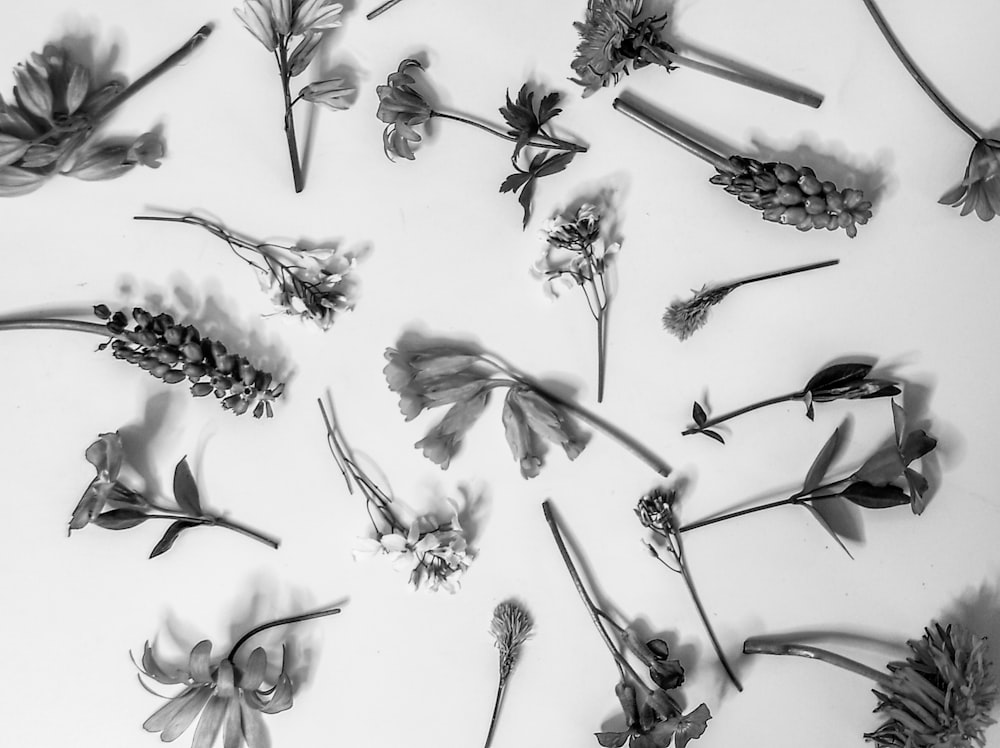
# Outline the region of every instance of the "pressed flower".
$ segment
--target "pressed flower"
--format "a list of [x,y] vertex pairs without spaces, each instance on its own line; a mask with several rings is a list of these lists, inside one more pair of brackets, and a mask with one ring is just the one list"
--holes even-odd
[[150,559],[162,554],[171,548],[182,532],[196,526],[219,526],[252,538],[276,549],[280,545],[277,541],[233,521],[206,511],[202,506],[197,486],[185,457],[176,464],[173,482],[174,498],[171,506],[148,499],[118,478],[125,458],[120,435],[116,432],[103,434],[86,449],[85,458],[97,469],[97,475],[87,488],[72,515],[69,526],[70,532],[81,529],[89,524],[111,530],[123,530],[138,526],[149,520],[167,520],[171,522],[161,539],[152,550]]
[[340,77],[314,82],[302,88],[296,96],[292,97],[291,80],[302,74],[314,58],[324,33],[341,25],[340,16],[344,6],[329,0],[245,0],[243,6],[233,10],[252,36],[274,55],[278,67],[284,103],[284,127],[295,192],[304,190],[304,180],[297,142],[293,106],[301,100],[339,110],[348,109],[355,90]]
[[109,341],[100,345],[98,350],[110,348],[114,358],[136,365],[168,384],[190,381],[192,395],[199,398],[214,393],[224,409],[238,415],[252,411],[255,418],[274,415],[272,403],[280,397],[284,389],[284,383],[274,384],[272,375],[253,366],[247,358],[228,351],[224,344],[202,336],[195,326],[177,323],[171,315],[162,313],[155,316],[141,307],[135,307],[129,316],[123,311],[112,312],[105,304],[94,306],[94,314],[105,324],[67,319],[29,318],[0,321],[0,330],[55,329],[83,332],[108,337]]
[[443,590],[453,593],[458,592],[461,578],[466,572],[474,557],[458,519],[458,508],[454,501],[448,500],[452,515],[443,521],[435,515],[422,515],[408,521],[390,496],[383,491],[358,465],[335,420],[320,400],[319,405],[326,426],[328,446],[352,494],[355,486],[364,497],[375,536],[360,539],[355,548],[355,558],[387,556],[395,569],[407,573],[410,586],[414,589]]
[[233,234],[220,225],[196,216],[188,215],[179,217],[135,216],[136,220],[174,222],[200,226],[224,241],[236,255],[256,271],[262,288],[279,311],[313,323],[324,331],[329,329],[340,315],[353,309],[356,302],[356,284],[353,274],[356,262],[354,256],[335,247],[304,248],[268,243],[256,243]]
[[745,654],[795,655],[822,661],[868,678],[878,684],[874,692],[879,701],[875,711],[887,719],[880,727],[863,736],[881,748],[961,748],[975,745],[985,747],[984,731],[996,721],[990,714],[997,701],[997,687],[986,639],[967,630],[959,624],[950,624],[944,627],[934,621],[924,632],[922,638],[906,642],[913,654],[904,661],[890,662],[887,666],[888,674],[819,647],[765,639],[749,638],[744,645]]
[[181,62],[209,36],[212,27],[204,25],[183,46],[129,86],[116,81],[96,88],[91,70],[74,60],[67,48],[51,45],[16,68],[13,102],[8,104],[0,97],[0,196],[15,196],[36,190],[49,179],[60,174],[90,181],[117,178],[138,165],[157,167],[164,151],[162,139],[154,133],[144,133],[128,147],[115,140],[93,143],[93,134],[115,109],[169,69]]
[[498,649],[499,661],[498,687],[493,711],[484,747],[490,748],[508,680],[520,656],[521,648],[531,634],[533,626],[531,616],[523,606],[515,601],[505,601],[496,606],[491,623],[490,632]]
[[589,0],[585,20],[573,24],[581,37],[572,66],[577,76],[573,81],[584,88],[583,95],[588,96],[605,87],[615,85],[623,75],[651,64],[662,66],[669,73],[678,66],[684,66],[816,108],[820,106],[823,98],[802,89],[746,75],[678,55],[672,46],[664,40],[664,31],[668,22],[668,13],[653,17],[644,15],[642,0]]
[[186,666],[169,666],[161,664],[146,641],[139,668],[142,675],[161,685],[184,687],[142,724],[147,732],[159,733],[162,742],[171,742],[179,737],[197,720],[191,748],[211,748],[221,731],[226,748],[237,748],[244,743],[250,748],[265,748],[270,744],[261,715],[278,713],[292,708],[294,687],[288,661],[283,649],[279,674],[275,680],[269,682],[272,670],[266,650],[261,647],[255,648],[246,660],[236,661],[239,650],[250,638],[267,629],[340,613],[338,607],[271,621],[256,627],[239,639],[224,659],[214,663],[211,655],[212,641],[204,640],[193,646]]

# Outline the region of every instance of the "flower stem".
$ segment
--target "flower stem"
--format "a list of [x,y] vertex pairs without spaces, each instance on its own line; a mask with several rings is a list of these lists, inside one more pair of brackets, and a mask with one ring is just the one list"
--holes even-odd
[[191,215],[175,216],[157,216],[140,215],[132,217],[135,220],[183,223],[202,227],[217,237],[230,244],[255,252],[260,253],[259,245],[250,242],[233,235],[222,227],[199,217]]
[[870,679],[884,687],[890,684],[891,678],[884,673],[844,656],[814,646],[769,641],[759,638],[750,638],[745,641],[743,648],[745,654],[791,655],[819,660]]
[[297,145],[290,89],[291,76],[289,70],[287,55],[287,39],[281,39],[276,48],[284,102],[284,127],[291,165],[295,192],[300,194],[304,187],[303,178]]
[[239,648],[255,635],[271,628],[300,622],[341,613],[341,608],[328,608],[312,612],[275,620],[258,626],[252,629],[246,633],[235,643],[226,659],[232,662]]
[[863,0],[879,29],[897,57],[906,69],[922,89],[948,118],[977,142],[981,141],[982,137],[956,113],[923,75],[903,48],[873,0]]
[[366,15],[367,20],[372,20],[401,2],[403,0],[387,0],[372,11]]
[[689,137],[676,130],[637,106],[619,97],[614,100],[613,108],[622,113],[715,167],[719,172],[730,173],[737,173],[736,169],[728,159],[706,147]]
[[491,744],[497,722],[506,684],[505,680],[501,677],[498,683],[498,687],[492,715],[486,739],[484,744],[484,748],[488,748]]
[[803,398],[805,393],[801,392],[794,392],[783,395],[770,398],[735,410],[708,420],[704,423],[693,427],[690,427],[682,431],[682,435],[689,435],[698,433],[706,429],[746,413],[768,406],[779,403],[797,400]]
[[665,67],[670,64],[695,70],[732,82],[814,108],[819,108],[823,101],[823,97],[799,87],[781,82],[752,77],[741,73],[682,56],[674,52],[645,47],[643,51],[648,52],[652,59],[650,61]]
[[57,329],[84,332],[111,338],[119,338],[103,324],[82,321],[50,318],[26,318],[24,319],[0,320],[0,331],[7,330],[36,329]]
[[606,360],[606,338],[607,332],[603,308],[597,317],[597,328],[598,382],[597,403],[603,402],[605,380]]
[[831,266],[835,265],[839,263],[839,259],[829,260],[767,273],[754,276],[729,284],[725,287],[729,290],[733,290],[742,286],[757,282],[786,276]]
[[[430,116],[456,121],[473,126],[510,142],[517,142],[519,138],[476,121],[456,115],[432,110]],[[528,141],[525,145],[533,147],[582,153],[587,152],[588,148],[584,146],[557,138],[545,136],[547,142],[541,142],[534,140]]]
[[678,533],[697,529],[731,519],[782,506],[796,504],[801,504],[807,501],[839,498],[840,494],[832,494],[816,496],[816,492],[828,490],[844,482],[845,479],[832,482],[818,487],[807,493],[801,491],[783,499],[690,523],[679,528]]
[[146,519],[163,519],[188,522],[198,525],[217,526],[233,531],[258,541],[275,549],[279,547],[280,541],[251,529],[239,523],[219,517],[211,516],[192,516],[181,514],[147,514]]
[[94,121],[98,121],[134,95],[169,69],[180,63],[206,40],[212,32],[213,28],[211,24],[204,25],[182,46],[153,68],[137,79],[124,90],[92,115]]

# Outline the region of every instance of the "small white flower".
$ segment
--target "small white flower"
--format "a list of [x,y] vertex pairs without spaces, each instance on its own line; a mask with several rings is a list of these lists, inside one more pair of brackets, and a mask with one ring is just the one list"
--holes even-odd
[[264,245],[259,248],[267,261],[267,269],[259,272],[262,288],[267,292],[276,308],[314,323],[325,331],[334,323],[337,312],[353,310],[355,284],[349,276],[355,267],[355,259],[334,248],[324,248],[308,250]]

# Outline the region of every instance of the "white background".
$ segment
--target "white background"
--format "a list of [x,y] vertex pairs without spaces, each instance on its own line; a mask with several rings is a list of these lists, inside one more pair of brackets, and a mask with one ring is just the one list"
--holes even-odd
[[[5,524],[0,582],[5,675],[0,681],[4,743],[21,746],[156,746],[140,725],[159,703],[139,687],[128,655],[150,638],[169,656],[208,636],[222,652],[242,631],[263,620],[340,601],[344,614],[290,631],[312,662],[291,711],[266,719],[274,745],[477,746],[485,736],[495,685],[496,655],[487,631],[494,605],[513,595],[529,607],[538,624],[511,683],[495,746],[595,746],[593,735],[617,715],[614,667],[577,599],[542,517],[541,500],[553,500],[609,607],[648,632],[665,632],[689,670],[683,699],[710,705],[714,718],[698,746],[846,746],[879,724],[867,682],[817,662],[738,655],[746,636],[798,632],[880,668],[933,619],[962,620],[988,635],[998,628],[998,500],[995,494],[998,228],[935,202],[961,178],[972,143],[931,104],[893,56],[860,1],[771,0],[767,4],[679,0],[672,28],[678,42],[808,86],[827,96],[818,112],[689,71],[642,70],[620,84],[735,152],[792,159],[876,197],[875,218],[856,237],[770,225],[707,181],[714,170],[612,110],[610,90],[584,100],[568,78],[583,0],[407,0],[373,23],[363,17],[375,0],[355,3],[302,82],[340,65],[354,70],[360,92],[352,110],[299,115],[301,142],[308,143],[306,192],[294,195],[282,130],[279,82],[270,57],[217,0],[39,0],[4,6],[0,51],[8,69],[48,42],[73,36],[134,79],[210,20],[216,30],[199,51],[117,112],[104,131],[131,135],[159,126],[168,145],[162,167],[96,185],[58,178],[36,193],[0,202],[3,315],[84,313],[93,303],[159,305],[289,377],[273,421],[237,418],[93,350],[97,339],[65,332],[2,333],[0,377]],[[804,511],[787,508],[699,531],[687,539],[688,560],[722,642],[742,673],[744,694],[727,687],[682,582],[646,555],[632,506],[659,478],[600,433],[572,465],[554,450],[538,479],[523,482],[507,450],[495,401],[445,473],[412,448],[436,416],[405,424],[382,377],[383,351],[408,329],[475,340],[534,374],[574,386],[582,403],[595,407],[593,322],[575,294],[551,303],[528,270],[541,246],[536,229],[551,212],[603,188],[615,191],[624,243],[617,262],[604,416],[665,457],[685,484],[686,520],[793,491],[834,427],[850,418],[852,436],[840,467],[849,471],[892,432],[888,401],[821,404],[811,424],[795,403],[734,420],[728,445],[680,436],[694,399],[708,396],[717,412],[799,387],[820,367],[839,357],[877,358],[880,372],[907,382],[903,403],[939,440],[931,506],[918,518],[904,508],[856,515],[864,530],[849,560]],[[426,79],[448,108],[497,123],[504,94],[528,79],[565,92],[562,132],[591,145],[564,173],[541,181],[527,232],[514,197],[496,192],[507,172],[509,145],[456,123],[440,123],[410,164],[384,158],[374,90],[404,57],[423,52],[430,63]],[[360,497],[350,496],[328,452],[315,399],[330,391],[349,442],[382,470],[385,486],[416,509],[440,508],[445,497],[477,494],[476,559],[458,595],[413,593],[386,562],[352,562],[351,547],[368,526]],[[282,538],[278,552],[219,529],[192,530],[164,558],[145,560],[163,527],[145,526],[115,534],[92,526],[66,539],[68,515],[93,474],[82,453],[98,433],[118,429],[151,487],[168,488],[175,461],[188,455],[208,506]],[[367,252],[357,269],[363,285],[357,309],[326,334],[270,312],[253,276],[219,240],[193,227],[134,223],[132,215],[153,211],[199,211],[257,239],[333,241]],[[987,131],[1000,121],[996,2],[884,1],[882,10],[928,75],[975,126]],[[662,308],[694,287],[826,258],[841,258],[839,267],[739,290],[714,310],[706,328],[682,344],[660,329]]]

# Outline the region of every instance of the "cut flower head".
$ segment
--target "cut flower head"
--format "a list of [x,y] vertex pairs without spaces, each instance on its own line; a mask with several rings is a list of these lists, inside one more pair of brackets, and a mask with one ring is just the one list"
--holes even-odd
[[415,80],[412,74],[417,70],[423,70],[422,64],[415,59],[407,58],[400,62],[396,71],[388,76],[386,84],[378,86],[376,90],[379,100],[377,115],[378,119],[386,124],[383,134],[383,144],[385,155],[391,159],[395,156],[410,160],[414,159],[413,145],[423,140],[414,128],[426,122],[432,116],[432,108],[423,95],[414,88]]
[[974,147],[962,182],[939,199],[940,203],[962,208],[961,215],[965,216],[975,211],[977,216],[984,221],[992,220],[1000,211],[1000,141],[993,139],[980,139]]

